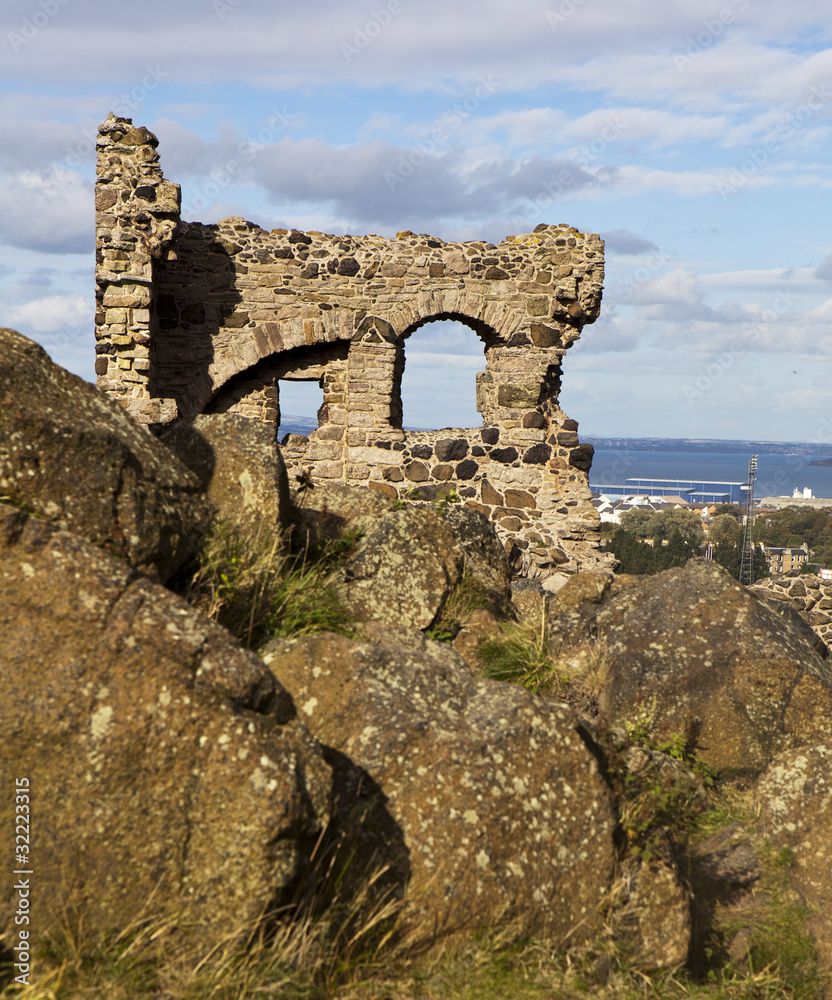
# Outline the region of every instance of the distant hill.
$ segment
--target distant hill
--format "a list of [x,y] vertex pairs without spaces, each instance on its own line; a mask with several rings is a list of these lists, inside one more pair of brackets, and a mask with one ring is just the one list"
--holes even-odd
[[[635,451],[692,452],[774,455],[783,454],[812,455],[828,453],[829,445],[801,442],[782,442],[714,439],[631,438],[609,437],[582,434],[580,439],[601,449],[625,449]],[[832,464],[832,458],[821,462],[813,462],[808,464]]]
[[[317,418],[293,414],[282,414],[277,438],[282,439],[285,434],[291,433],[306,436],[318,427],[318,423]],[[414,431],[431,430],[436,428],[411,427],[409,426],[404,429]]]
[[306,436],[318,427],[318,422],[316,418],[290,414],[282,414],[278,434],[279,440],[283,438],[285,434],[291,433]]
[[828,458],[824,459],[817,460],[807,463],[811,466],[832,466],[832,458]]

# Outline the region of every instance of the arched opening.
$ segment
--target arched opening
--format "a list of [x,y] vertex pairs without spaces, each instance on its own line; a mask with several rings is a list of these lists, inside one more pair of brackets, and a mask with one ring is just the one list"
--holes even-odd
[[476,406],[476,375],[485,369],[484,349],[498,340],[490,328],[467,318],[447,314],[428,318],[414,325],[405,332],[402,340],[404,356],[399,385],[403,428],[412,430],[479,427],[483,422]]
[[[349,347],[349,342],[340,341],[323,345],[314,345],[291,349],[265,358],[231,378],[218,389],[204,412],[236,412],[251,418],[273,422],[279,439],[291,432],[305,436],[318,427],[327,408],[322,404],[333,401],[333,382],[345,368]],[[324,385],[329,385],[329,396],[325,390]]]
[[288,433],[298,434],[306,436],[319,425],[318,412],[323,403],[323,391],[320,378],[305,380],[284,378],[279,380],[280,420],[278,431],[279,439]]

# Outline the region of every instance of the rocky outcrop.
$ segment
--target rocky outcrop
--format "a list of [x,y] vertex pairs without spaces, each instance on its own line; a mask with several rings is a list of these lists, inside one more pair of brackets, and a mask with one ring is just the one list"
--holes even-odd
[[[356,643],[334,635],[271,642],[263,658],[294,697],[301,717],[319,741],[363,770],[367,786],[378,788],[404,840],[411,871],[409,918],[440,934],[515,918],[529,929],[545,928],[572,944],[591,936],[598,923],[597,907],[607,887],[613,864],[613,821],[608,791],[593,759],[577,732],[577,718],[567,706],[544,702],[519,687],[473,678],[459,657],[445,645],[427,640],[420,633],[384,628],[373,642]],[[401,865],[400,856],[386,859]]]
[[335,585],[340,598],[353,617],[360,621],[380,621],[419,629],[428,628],[438,616],[448,596],[462,577],[464,557],[449,526],[430,509],[410,507],[385,513],[359,542],[355,550],[339,571],[335,579]]
[[308,546],[315,548],[348,535],[360,535],[366,533],[380,517],[392,510],[394,506],[390,499],[373,490],[337,484],[318,484],[304,483],[292,492],[292,502],[295,509],[295,546],[301,548]]
[[286,469],[273,433],[265,424],[234,414],[202,414],[187,422],[180,422],[162,433],[162,440],[196,476],[219,517],[255,531],[262,530],[270,534],[288,529],[291,517],[291,504]]
[[824,580],[813,574],[802,574],[797,570],[782,575],[761,580],[749,589],[760,597],[783,602],[795,610],[827,646],[832,642],[832,581]]
[[826,970],[832,970],[832,918],[830,908],[832,898],[832,744],[828,744],[789,750],[775,759],[760,778],[756,790],[760,813],[761,830],[776,850],[788,852],[793,861],[788,870],[789,881],[808,906],[808,924]]
[[[140,913],[180,922],[204,954],[229,935],[245,930],[292,890],[329,816],[332,778],[319,747],[296,718],[292,699],[263,664],[224,631],[178,598],[79,538],[2,504],[0,508],[0,653],[3,687],[0,703],[0,758],[5,776],[28,778],[32,817],[29,859],[38,876],[31,911],[33,927],[46,934],[65,905],[75,908],[86,929],[125,928]],[[9,793],[0,802],[0,839],[14,844],[14,803]],[[9,924],[13,881],[7,878],[0,889],[0,931]]]
[[128,416],[122,408],[90,385],[51,362],[43,348],[12,330],[0,329],[0,497],[81,536],[141,569],[164,580],[193,552],[207,524],[210,508],[196,479],[171,452]]
[[[591,581],[591,601],[578,607],[558,605],[558,598],[569,593],[567,587],[551,600],[552,644],[562,654],[591,635],[603,641],[611,663],[601,707],[615,720],[646,725],[658,740],[695,731],[702,757],[724,775],[755,775],[777,755],[788,748],[820,742],[832,735],[832,667],[817,649],[817,637],[795,614],[784,617],[746,591],[725,570],[705,559],[691,559],[686,566],[647,577],[618,577],[605,591],[604,579]],[[568,632],[564,632],[564,620],[573,622]]]
[[294,493],[296,512],[295,545],[315,547],[346,536],[356,538],[355,548],[336,576],[335,583],[343,603],[357,620],[382,622],[422,629],[430,627],[440,616],[455,588],[467,577],[469,589],[477,594],[474,604],[493,612],[506,611],[511,599],[511,571],[505,550],[488,520],[473,509],[450,504],[441,507],[420,503],[393,502],[375,491],[340,485],[309,486]]

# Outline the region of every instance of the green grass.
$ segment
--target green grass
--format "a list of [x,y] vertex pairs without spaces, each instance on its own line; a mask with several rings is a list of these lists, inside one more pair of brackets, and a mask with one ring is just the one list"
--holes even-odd
[[545,615],[541,615],[539,621],[519,624],[510,623],[502,625],[499,632],[482,640],[478,652],[484,677],[520,685],[536,694],[555,696],[574,704],[580,709],[593,710],[606,684],[611,661],[606,645],[602,640],[587,641],[565,655],[552,655],[550,637]]
[[805,914],[789,900],[784,880],[791,860],[787,855],[768,852],[764,880],[765,907],[755,912],[747,965],[741,969],[728,962],[697,977],[684,969],[650,974],[629,963],[613,941],[603,937],[587,949],[567,951],[560,941],[522,935],[510,926],[496,926],[467,938],[448,941],[427,956],[414,953],[399,930],[409,904],[375,889],[385,873],[376,871],[355,890],[344,891],[345,881],[332,864],[322,866],[318,882],[308,881],[310,895],[251,932],[247,941],[186,961],[176,956],[175,937],[165,923],[140,918],[121,932],[91,935],[71,916],[37,945],[31,987],[0,990],[4,1000],[118,1000],[153,996],[160,1000],[240,1000],[271,997],[286,1000],[538,1000],[578,1000],[600,996],[614,1000],[819,1000],[824,983],[805,924]]
[[178,574],[174,587],[195,607],[226,628],[248,647],[258,649],[271,638],[306,635],[327,631],[349,634],[351,622],[329,581],[330,574],[347,555],[355,540],[351,537],[331,543],[314,552],[290,552],[282,536],[263,531],[253,532],[226,521],[217,521],[210,527],[197,558],[186,572]]
[[479,581],[470,573],[466,571],[459,582],[451,592],[437,619],[425,633],[428,638],[442,642],[452,642],[474,611],[480,609],[491,609],[492,602]]

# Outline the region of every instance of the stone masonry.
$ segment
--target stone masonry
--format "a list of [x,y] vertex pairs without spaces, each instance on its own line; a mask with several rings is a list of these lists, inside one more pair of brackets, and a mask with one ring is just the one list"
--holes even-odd
[[792,606],[826,644],[832,648],[832,581],[824,580],[813,574],[802,574],[797,568],[785,574],[761,580],[751,586],[751,592],[767,598],[783,601]]
[[[318,429],[307,439],[291,437],[283,447],[290,473],[310,479],[368,486],[390,496],[430,500],[451,490],[493,520],[519,572],[542,577],[604,562],[587,480],[593,448],[579,442],[576,424],[558,406],[562,357],[584,326],[598,317],[603,281],[603,244],[597,235],[584,235],[567,226],[539,225],[533,233],[508,237],[498,245],[477,241],[455,243],[402,231],[396,238],[340,236],[280,229],[268,232],[236,216],[211,225],[181,221],[179,186],[163,179],[155,135],[113,114],[99,127],[96,199],[96,370],[99,387],[153,429],[206,412],[232,411],[280,426],[279,384],[282,379],[316,381],[324,389]],[[400,392],[405,340],[420,326],[435,319],[459,319],[483,340],[485,367],[477,376],[477,408],[484,418],[481,428],[403,431]]]

